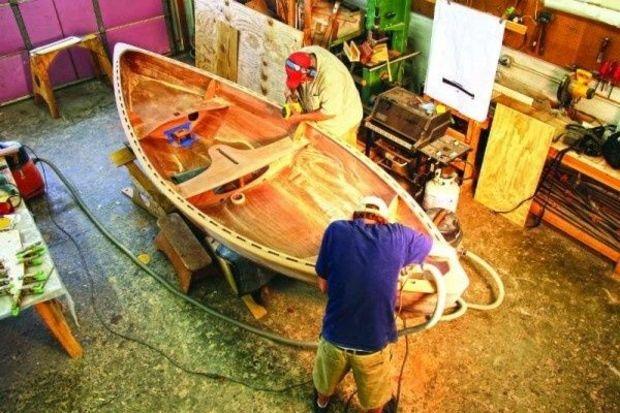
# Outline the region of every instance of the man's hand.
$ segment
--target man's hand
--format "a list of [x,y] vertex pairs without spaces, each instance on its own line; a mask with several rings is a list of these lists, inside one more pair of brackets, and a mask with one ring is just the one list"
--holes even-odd
[[328,287],[327,280],[319,276],[317,278],[317,282],[319,290],[326,295]]
[[297,113],[290,116],[289,118],[285,119],[289,126],[293,126],[302,122],[308,122],[312,121],[319,122],[325,120],[330,119],[334,117],[333,115],[328,115],[324,113],[319,110],[315,111],[306,113]]

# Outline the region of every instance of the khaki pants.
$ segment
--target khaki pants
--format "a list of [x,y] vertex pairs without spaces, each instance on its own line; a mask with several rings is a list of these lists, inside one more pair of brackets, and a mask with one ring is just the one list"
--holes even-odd
[[359,402],[365,410],[377,409],[384,406],[392,397],[392,391],[390,378],[392,353],[390,345],[378,352],[367,355],[355,355],[337,347],[321,337],[317,351],[313,373],[313,382],[318,392],[327,396],[333,395],[338,384],[351,369],[357,386]]

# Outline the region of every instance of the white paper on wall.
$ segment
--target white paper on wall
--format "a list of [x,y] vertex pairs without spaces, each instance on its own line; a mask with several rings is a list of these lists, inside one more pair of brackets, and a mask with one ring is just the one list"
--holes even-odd
[[425,90],[426,94],[455,109],[470,118],[483,122],[487,117],[496,72],[501,49],[505,23],[499,17],[488,14],[445,0],[437,0],[435,10]]

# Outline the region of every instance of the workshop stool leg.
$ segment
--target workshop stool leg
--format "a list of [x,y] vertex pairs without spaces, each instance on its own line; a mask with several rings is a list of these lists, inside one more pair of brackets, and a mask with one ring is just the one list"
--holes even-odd
[[112,85],[113,81],[112,76],[112,67],[104,48],[101,40],[98,36],[94,36],[84,41],[82,45],[90,50],[93,60],[93,64],[98,75],[105,74],[110,85]]
[[49,76],[49,68],[50,64],[54,59],[57,53],[53,53],[42,56],[35,55],[30,57],[30,66],[32,78],[33,92],[35,98],[35,102],[41,102],[41,98],[46,103],[53,118],[57,118],[60,116],[55,97],[54,98],[53,89]]

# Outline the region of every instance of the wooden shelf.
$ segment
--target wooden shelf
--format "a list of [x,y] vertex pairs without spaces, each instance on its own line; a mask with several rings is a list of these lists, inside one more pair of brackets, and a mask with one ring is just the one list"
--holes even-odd
[[[620,170],[616,170],[610,167],[602,157],[594,158],[571,151],[566,154],[562,160],[562,164],[574,170],[582,173],[595,180],[604,184],[617,191],[620,191]],[[555,157],[559,151],[567,147],[567,145],[561,142],[553,143],[549,151],[549,157]]]
[[[573,152],[569,152],[562,158],[562,164],[595,180],[617,191],[620,191],[620,171],[614,169],[607,165],[603,158],[595,158]],[[559,214],[546,208],[541,219],[557,228],[613,261],[616,265],[613,275],[615,279],[620,277],[620,250],[617,250],[605,243],[583,231]],[[561,150],[568,146],[560,142],[556,142],[550,147],[549,154],[549,158],[554,157]],[[535,199],[531,205],[529,212],[538,216],[542,211],[542,207]]]
[[[571,236],[577,239],[591,248],[615,262],[620,262],[620,251],[616,250],[608,245],[584,232],[580,229],[565,219],[560,215],[548,209],[545,209],[543,220]],[[529,212],[538,216],[542,210],[542,206],[534,199]]]

